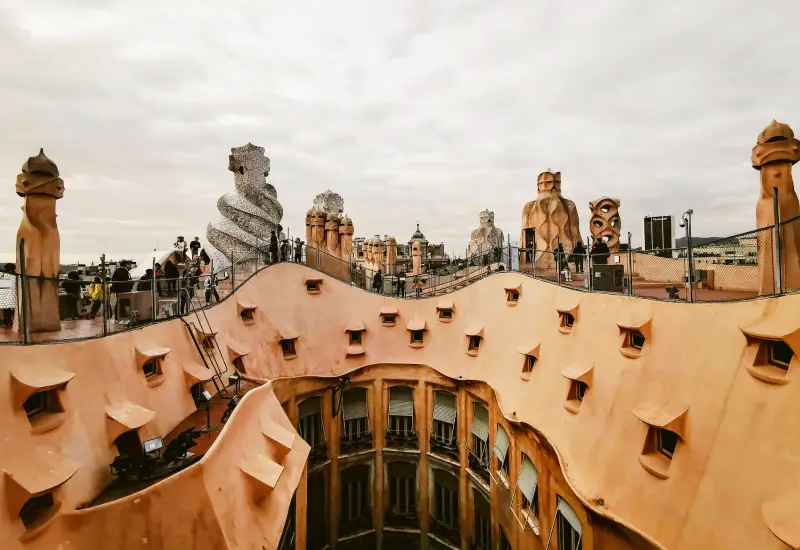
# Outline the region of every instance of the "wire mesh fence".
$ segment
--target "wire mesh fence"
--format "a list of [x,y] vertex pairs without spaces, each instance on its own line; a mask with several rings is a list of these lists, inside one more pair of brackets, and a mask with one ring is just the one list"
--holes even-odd
[[800,265],[795,265],[800,251],[800,216],[772,227],[676,249],[572,252],[526,249],[509,244],[485,250],[431,269],[422,257],[417,263],[387,264],[388,258],[346,258],[288,239],[255,247],[238,259],[230,254],[220,267],[194,250],[175,251],[149,266],[134,266],[125,262],[98,265],[92,270],[70,272],[55,278],[36,277],[17,272],[13,263],[0,270],[0,344],[29,344],[87,339],[116,333],[187,315],[224,300],[265,267],[283,262],[300,263],[366,291],[406,299],[425,299],[444,295],[499,272],[517,272],[553,284],[580,291],[618,294],[658,300],[714,302],[740,300],[800,290]]

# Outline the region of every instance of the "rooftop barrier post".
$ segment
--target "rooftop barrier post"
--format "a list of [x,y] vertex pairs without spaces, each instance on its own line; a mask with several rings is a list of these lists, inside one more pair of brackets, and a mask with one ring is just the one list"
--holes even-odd
[[633,297],[633,271],[632,250],[632,246],[631,241],[632,233],[629,231],[627,235],[628,239],[628,249],[627,253],[628,267],[628,295]]
[[101,263],[100,270],[102,297],[101,295],[102,305],[103,331],[103,336],[108,335],[107,312],[107,283],[106,285],[107,274],[106,257],[103,253],[100,258]]
[[783,284],[782,261],[781,253],[782,249],[781,241],[780,226],[779,195],[779,191],[777,187],[773,187],[774,230],[774,252],[775,280],[776,292],[779,296],[783,294]]
[[593,284],[594,280],[593,275],[593,270],[591,254],[591,243],[592,245],[591,237],[587,237],[586,256],[586,263],[588,271],[589,282],[587,288],[590,292],[593,291]]
[[687,241],[687,266],[688,272],[687,276],[688,286],[688,300],[691,304],[694,300],[693,284],[695,279],[694,275],[692,251],[691,217],[693,213],[693,209],[689,209],[682,215],[682,219],[680,226],[685,228],[685,230]]
[[231,293],[233,293],[235,288],[235,267],[234,248],[233,250],[232,248],[230,257],[231,269],[230,278],[231,276]]
[[21,283],[22,281],[20,296],[21,302],[21,315],[23,339],[23,344],[29,344],[31,340],[30,337],[30,301],[28,277],[26,273],[26,260],[24,244],[25,240],[20,238],[19,247],[19,255],[20,263],[19,267],[21,275]]
[[151,267],[152,271],[151,290],[150,288],[151,296],[151,305],[152,309],[151,322],[154,322],[157,318],[157,300],[156,296],[157,290],[157,276],[155,268],[155,256],[153,258]]
[[561,243],[559,235],[557,236],[557,246],[554,252],[555,267],[556,267],[557,282],[558,286],[561,286],[561,267],[562,259],[560,251],[561,247]]

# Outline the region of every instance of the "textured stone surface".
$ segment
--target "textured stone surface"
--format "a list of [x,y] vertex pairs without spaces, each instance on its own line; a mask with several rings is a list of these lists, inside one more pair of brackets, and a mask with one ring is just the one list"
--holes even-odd
[[606,242],[611,253],[619,251],[621,228],[621,220],[619,215],[620,199],[608,197],[602,197],[591,202],[589,206],[591,214],[590,223],[590,229],[592,236],[592,240],[599,238]]
[[266,157],[264,148],[249,143],[241,147],[232,148],[229,158],[229,168],[234,174],[235,191],[227,193],[220,198],[217,203],[219,213],[209,224],[207,229],[208,251],[214,261],[215,268],[228,266],[231,262],[231,256],[236,263],[248,257],[255,257],[256,248],[264,250],[268,247],[271,231],[280,232],[283,209],[277,198],[275,187],[265,182],[270,170],[270,159]]
[[324,192],[317,195],[313,202],[312,209],[321,210],[329,214],[339,214],[343,213],[344,202],[342,197],[337,193],[333,192],[329,189]]
[[494,225],[494,212],[487,209],[479,213],[479,227],[471,232],[468,250],[470,255],[482,253],[498,247],[502,247],[504,242],[504,235],[502,231]]

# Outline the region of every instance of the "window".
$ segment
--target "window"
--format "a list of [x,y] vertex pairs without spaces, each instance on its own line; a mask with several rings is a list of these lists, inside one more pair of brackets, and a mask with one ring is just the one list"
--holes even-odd
[[362,331],[358,330],[354,330],[352,331],[348,331],[349,337],[349,341],[350,345],[362,345]]
[[201,344],[204,349],[209,350],[213,350],[214,344],[214,336],[210,335],[208,336],[203,336],[201,340]]
[[478,351],[481,344],[481,340],[482,340],[481,336],[474,335],[469,337],[469,341],[468,350],[471,351]]
[[307,292],[312,293],[319,293],[321,285],[321,280],[306,280],[306,286]]
[[[538,478],[538,472],[529,457],[524,453],[522,453],[522,463],[517,482],[517,488],[522,499],[521,506],[521,510],[526,512],[532,515],[531,520],[537,523],[538,517],[538,504],[537,500]],[[516,492],[512,497],[512,501],[516,496]]]
[[[621,354],[629,358],[639,358],[646,343],[646,337],[637,324],[636,327],[619,326],[622,337],[622,343],[620,349]],[[649,321],[645,324],[649,325]]]
[[572,313],[568,312],[564,312],[563,315],[563,325],[568,328],[572,328],[574,324],[575,320],[575,319]]
[[[415,465],[407,462],[393,462],[388,464],[389,480],[389,513],[396,516],[410,516],[416,514],[416,469]],[[413,522],[416,523],[416,517]]]
[[413,344],[423,344],[424,330],[412,330],[411,332],[410,330],[411,336],[410,342]]
[[585,382],[579,381],[574,381],[576,388],[576,396],[579,401],[582,401],[587,390],[588,390],[588,386]]
[[388,414],[389,426],[388,430],[391,435],[404,437],[414,435],[414,406],[413,389],[409,387],[399,386],[389,388],[389,397]]
[[788,370],[789,366],[794,354],[793,350],[782,340],[770,340],[768,343],[768,363],[771,365],[784,370]]
[[442,319],[452,319],[453,317],[453,310],[449,308],[444,308],[439,310],[439,318]]
[[343,527],[341,535],[348,535],[362,530],[371,528],[371,512],[372,505],[370,495],[370,479],[369,466],[365,465],[349,467],[341,472],[341,505],[340,516]]
[[48,518],[50,517],[55,510],[55,501],[52,492],[48,492],[42,495],[33,497],[26,501],[19,512],[19,516],[25,528],[29,530],[44,522]]
[[676,448],[678,440],[678,435],[671,431],[661,428],[657,428],[657,448],[660,453],[671,459]]
[[434,519],[439,522],[453,529],[458,529],[459,523],[458,479],[451,474],[439,469],[434,469]]
[[247,372],[244,363],[243,357],[239,356],[241,357],[236,357],[233,361],[233,365],[237,372],[244,374]]
[[506,483],[509,478],[509,461],[508,457],[509,439],[507,432],[499,423],[497,426],[493,451],[497,461],[497,473],[503,473]]
[[581,540],[582,530],[580,521],[577,515],[565,500],[559,496],[557,500],[558,543],[558,550],[581,550],[582,546]]
[[470,460],[470,465],[480,469],[484,469],[488,470],[489,464],[488,439],[489,441],[489,413],[487,407],[477,402],[473,402],[473,420],[471,428],[472,446],[470,459],[474,458],[474,465],[472,460]]
[[432,438],[438,443],[447,446],[453,446],[456,442],[456,416],[457,412],[455,395],[445,391],[436,391],[434,394],[434,404],[432,434]]
[[301,402],[298,406],[298,431],[300,435],[310,446],[312,451],[318,448],[325,443],[324,425],[323,424],[320,406],[321,399],[318,397],[311,397]]
[[23,407],[29,419],[33,418],[39,414],[47,411],[48,405],[48,391],[43,391],[41,392],[37,392],[33,394],[24,401]]
[[390,314],[384,314],[380,317],[382,317],[382,324],[386,326],[392,326],[396,324],[396,315]]
[[629,333],[629,347],[637,350],[641,350],[645,343],[645,339],[644,335],[640,332],[634,330]]
[[254,319],[254,313],[253,309],[249,308],[245,308],[247,309],[242,309],[240,312],[240,316],[243,321],[253,321]]
[[518,290],[514,289],[507,289],[506,292],[507,298],[507,302],[512,303],[517,303],[519,299],[520,294]]
[[135,430],[129,430],[118,436],[114,443],[117,448],[119,455],[126,456],[135,456],[143,453],[142,444],[137,431]]
[[295,339],[281,339],[280,342],[281,348],[284,358],[292,358],[296,356]]
[[146,378],[149,378],[158,374],[159,374],[159,367],[157,358],[148,360],[142,365],[142,369]]
[[353,388],[344,392],[343,397],[342,410],[343,432],[342,439],[346,441],[356,441],[369,434],[369,422],[367,404],[367,390],[364,388]]
[[471,548],[478,550],[491,550],[491,514],[489,502],[479,491],[473,489],[473,496],[472,500],[474,509],[474,544]]

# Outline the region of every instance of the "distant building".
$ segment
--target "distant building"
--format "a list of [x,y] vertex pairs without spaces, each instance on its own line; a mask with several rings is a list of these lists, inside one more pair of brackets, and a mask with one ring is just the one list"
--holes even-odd
[[666,216],[657,216],[651,217],[647,215],[644,219],[644,250],[664,250],[663,256],[670,258],[672,254],[671,250],[675,248],[674,223],[674,215],[668,215]]
[[[444,243],[432,244],[427,240],[417,224],[416,230],[406,244],[396,244],[396,270],[392,271],[396,273],[402,272],[407,273],[412,272],[412,264],[411,247],[415,241],[419,241],[422,249],[422,262],[423,272],[429,272],[450,264],[450,258],[445,252]],[[365,244],[368,240],[362,237],[353,238],[353,260],[358,267],[364,267],[365,259]],[[369,242],[381,241],[386,244],[391,237],[384,235],[383,240],[378,235]],[[388,259],[389,248],[388,246],[384,248],[384,266],[390,263]]]

